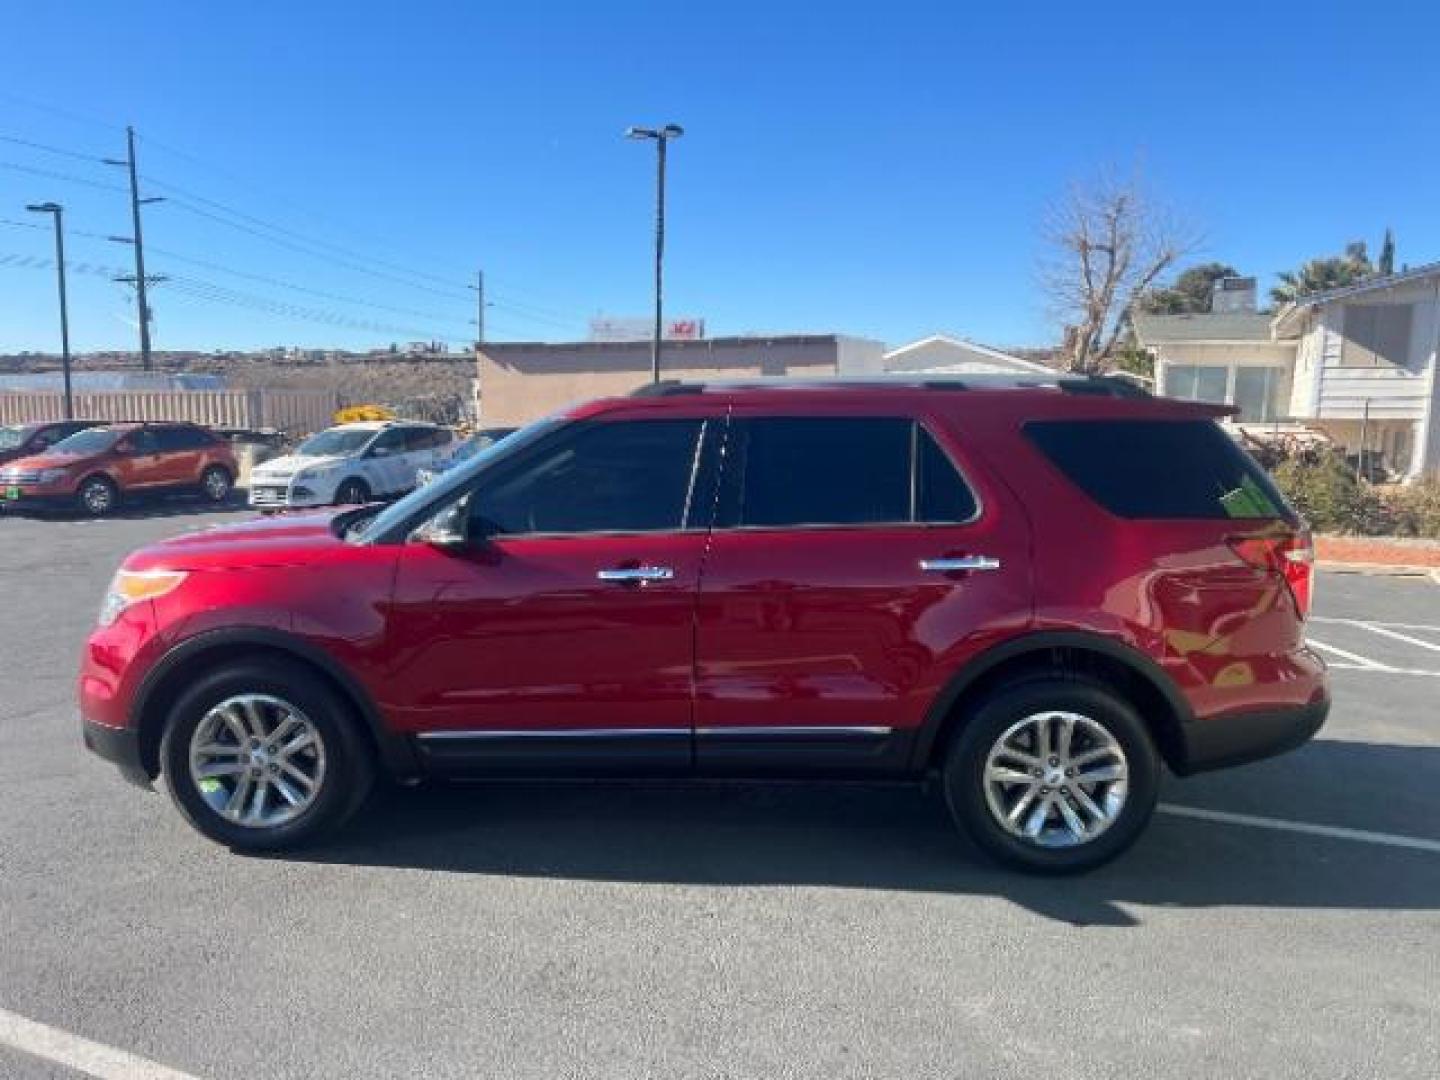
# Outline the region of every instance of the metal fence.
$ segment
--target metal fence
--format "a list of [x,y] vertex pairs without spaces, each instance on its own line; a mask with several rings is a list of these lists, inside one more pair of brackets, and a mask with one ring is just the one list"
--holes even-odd
[[[126,421],[187,421],[215,427],[242,428],[275,428],[294,435],[316,431],[329,426],[340,404],[340,394],[327,390],[296,390],[142,391],[75,392],[73,413],[77,418],[111,422]],[[7,425],[63,419],[63,394],[56,392],[0,392],[0,424]]]

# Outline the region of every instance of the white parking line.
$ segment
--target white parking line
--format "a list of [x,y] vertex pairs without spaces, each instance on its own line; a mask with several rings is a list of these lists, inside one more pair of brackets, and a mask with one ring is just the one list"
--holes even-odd
[[1440,632],[1440,625],[1370,620],[1358,620],[1346,618],[1332,617],[1310,616],[1307,621],[1313,623],[1318,623],[1355,626],[1367,628],[1382,627],[1390,629],[1431,631]]
[[1409,635],[1379,624],[1359,623],[1363,628],[1373,633],[1439,653],[1440,653],[1440,645]]
[[1440,854],[1440,841],[1409,836],[1287,820],[1247,814],[1217,811],[1171,804],[1159,804],[1158,811],[1169,815],[1213,822],[1263,828],[1280,831],[1355,841]]
[[122,1050],[110,1047],[0,1009],[0,1044],[103,1080],[197,1080],[193,1076],[147,1060]]
[[1365,671],[1375,673],[1409,675],[1428,677],[1440,677],[1440,671],[1399,667],[1373,660],[1325,642],[1307,636],[1307,644],[1336,655],[1349,663],[1330,661],[1328,666],[1333,669]]
[[1311,637],[1306,637],[1307,644],[1334,654],[1350,661],[1358,667],[1376,670],[1388,670],[1389,666]]

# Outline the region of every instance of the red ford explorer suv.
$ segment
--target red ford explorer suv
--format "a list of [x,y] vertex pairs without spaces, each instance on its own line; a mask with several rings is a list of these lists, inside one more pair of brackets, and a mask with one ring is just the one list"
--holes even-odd
[[362,803],[374,776],[662,775],[939,779],[955,819],[992,857],[1034,871],[1090,869],[1129,847],[1153,813],[1162,766],[1182,775],[1271,755],[1304,743],[1322,724],[1329,706],[1323,662],[1302,641],[1312,584],[1311,542],[1261,470],[1214,423],[1219,408],[1147,397],[1107,379],[1059,379],[1043,382],[660,384],[630,397],[587,404],[530,426],[392,505],[257,521],[180,537],[134,553],[116,574],[85,652],[80,685],[85,743],[144,785],[163,772],[177,808],[201,833],[241,851],[284,849],[329,833]]

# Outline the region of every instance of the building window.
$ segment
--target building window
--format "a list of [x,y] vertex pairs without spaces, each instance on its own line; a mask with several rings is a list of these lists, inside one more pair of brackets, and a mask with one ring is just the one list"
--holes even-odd
[[1225,404],[1227,400],[1228,368],[1221,366],[1191,365],[1174,365],[1169,368],[1166,379],[1166,395],[1175,398],[1221,404]]
[[1341,365],[1351,367],[1407,366],[1409,359],[1414,304],[1352,304],[1345,307]]
[[1234,404],[1239,410],[1238,420],[1242,422],[1267,421],[1274,418],[1274,392],[1279,370],[1273,367],[1237,367],[1235,371]]

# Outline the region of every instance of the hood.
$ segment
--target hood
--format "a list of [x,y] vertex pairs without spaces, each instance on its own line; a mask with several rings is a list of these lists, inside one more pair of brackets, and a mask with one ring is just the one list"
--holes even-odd
[[327,467],[339,466],[352,459],[344,456],[291,454],[261,462],[253,468],[252,475],[288,477],[306,468]]
[[56,468],[69,468],[101,456],[97,454],[74,455],[70,454],[58,454],[51,451],[6,461],[0,468],[26,471]]
[[346,546],[331,527],[332,520],[350,508],[311,513],[260,518],[218,526],[168,539],[141,549],[125,560],[125,568],[135,570],[158,568],[191,570],[252,568],[266,566],[302,565]]

